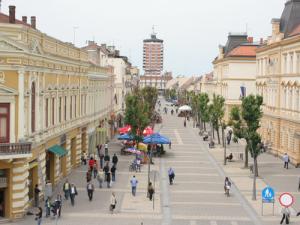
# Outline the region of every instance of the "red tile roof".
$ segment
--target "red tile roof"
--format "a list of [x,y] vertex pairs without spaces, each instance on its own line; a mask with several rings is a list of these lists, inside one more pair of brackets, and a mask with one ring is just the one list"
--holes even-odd
[[256,50],[258,47],[259,46],[251,45],[242,45],[240,46],[239,46],[235,48],[226,55],[229,57],[255,57],[256,55]]
[[[0,14],[0,23],[9,23],[9,16],[5,14],[1,13]],[[18,24],[24,24],[22,25],[30,26],[30,24],[26,23],[25,23],[21,20],[17,20],[16,18],[15,23]]]
[[300,34],[300,23],[299,25],[295,27],[295,29],[288,35],[290,36],[294,36]]

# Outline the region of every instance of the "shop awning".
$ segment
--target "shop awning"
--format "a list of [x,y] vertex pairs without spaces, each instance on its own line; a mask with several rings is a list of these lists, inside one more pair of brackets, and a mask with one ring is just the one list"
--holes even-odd
[[60,157],[61,157],[67,154],[67,151],[62,147],[58,145],[53,145],[55,146],[52,146],[47,150],[59,156]]

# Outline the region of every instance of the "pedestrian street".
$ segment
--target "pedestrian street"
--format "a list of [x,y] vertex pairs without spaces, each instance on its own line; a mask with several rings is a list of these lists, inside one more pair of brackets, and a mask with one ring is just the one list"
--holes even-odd
[[[75,200],[75,204],[73,208],[69,201],[63,201],[62,215],[60,219],[43,218],[43,224],[48,225],[52,224],[71,225],[113,225],[117,224],[128,225],[241,225],[262,224],[253,210],[234,187],[230,192],[230,197],[226,197],[224,193],[224,173],[217,165],[207,151],[207,146],[203,144],[200,138],[192,127],[192,122],[188,122],[185,129],[183,125],[183,119],[173,115],[163,115],[163,125],[157,127],[163,135],[168,136],[172,141],[171,149],[165,146],[166,154],[160,158],[154,158],[154,163],[151,167],[150,177],[153,183],[154,170],[156,174],[154,205],[147,197],[147,165],[142,165],[142,172],[129,172],[129,166],[134,156],[120,156],[120,142],[114,139],[109,145],[109,154],[117,153],[119,158],[116,181],[109,190],[104,183],[103,189],[98,188],[97,180],[93,179],[95,190],[93,201],[89,201],[87,196],[85,175],[87,170],[87,166],[82,166],[74,170],[68,178],[70,182],[74,182],[77,187],[78,195]],[[130,180],[134,174],[139,182],[137,188],[137,194],[134,198],[131,193]],[[109,213],[110,196],[113,191],[116,195],[117,205],[114,214]],[[12,224],[16,225],[35,224],[34,216],[27,216],[24,220]],[[167,170],[171,167],[175,170],[175,179],[173,185],[169,185]]]

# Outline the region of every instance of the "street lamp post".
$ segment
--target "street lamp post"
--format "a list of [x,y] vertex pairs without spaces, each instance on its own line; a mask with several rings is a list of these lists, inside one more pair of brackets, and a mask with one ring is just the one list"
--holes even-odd
[[224,145],[224,164],[225,166],[227,161],[226,158],[226,143],[225,128],[225,122],[223,122],[222,125],[223,141]]

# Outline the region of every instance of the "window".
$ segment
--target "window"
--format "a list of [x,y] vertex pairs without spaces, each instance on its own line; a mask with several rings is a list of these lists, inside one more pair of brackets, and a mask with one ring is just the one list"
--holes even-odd
[[51,106],[52,114],[52,125],[56,124],[55,123],[55,98],[52,98],[52,108]]
[[73,108],[72,105],[73,105],[72,102],[73,98],[74,97],[70,96],[70,119],[72,119],[72,112]]
[[58,115],[59,113],[58,117],[60,117],[58,119],[60,124],[62,120],[62,97],[59,97],[59,106]]
[[77,116],[77,97],[75,94],[74,99],[74,105],[75,119]]
[[31,132],[34,133],[35,131],[35,99],[36,93],[35,82],[33,82],[31,88]]
[[64,99],[64,121],[68,120],[67,119],[67,96],[65,96]]
[[0,103],[0,143],[8,143],[10,142],[9,138],[10,138],[9,134],[10,130],[10,104],[8,103]]
[[49,106],[49,100],[47,97],[45,105],[45,119],[46,127],[50,126],[49,125],[49,119],[48,121],[49,117],[49,110],[48,112]]

